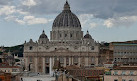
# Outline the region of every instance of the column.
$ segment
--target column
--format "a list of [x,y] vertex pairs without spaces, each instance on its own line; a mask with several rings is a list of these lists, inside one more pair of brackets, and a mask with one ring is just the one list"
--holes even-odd
[[35,60],[35,72],[38,72],[38,63],[37,65],[38,58],[36,56],[34,60]]
[[64,67],[66,67],[66,57],[64,57]]
[[52,63],[53,67],[54,65],[55,59],[54,61],[55,57],[53,55],[52,59]]
[[50,64],[49,62],[50,66],[49,64],[50,68],[49,66],[50,72],[50,76],[53,76],[53,72],[52,67],[53,67],[52,62],[52,57],[50,57]]
[[95,64],[97,67],[98,63],[98,57],[95,57]]
[[71,65],[71,57],[69,57],[69,65]]
[[85,66],[88,66],[88,57],[85,57]]
[[73,55],[71,58],[72,64],[73,66],[74,63],[73,59],[74,59]]
[[43,66],[42,64],[43,68],[43,72],[45,75],[45,57],[43,57]]
[[78,57],[78,66],[80,66],[81,62],[80,61],[80,57]]
[[28,70],[28,59],[29,58],[25,57],[25,70]]

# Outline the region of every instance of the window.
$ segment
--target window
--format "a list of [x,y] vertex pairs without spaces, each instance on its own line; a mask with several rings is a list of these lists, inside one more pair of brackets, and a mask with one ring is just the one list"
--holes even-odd
[[12,72],[16,72],[18,70],[16,69],[12,69]]
[[133,75],[133,71],[130,71],[130,75]]
[[67,56],[66,60],[66,64],[69,65],[69,58]]
[[133,80],[128,80],[131,81],[135,81]]
[[29,58],[30,62],[32,62],[32,57]]
[[122,71],[122,75],[125,75],[125,71]]
[[64,63],[64,58],[62,57],[58,58],[60,59],[60,63]]
[[114,75],[118,75],[118,72],[116,71],[115,70]]
[[43,81],[41,80],[36,80],[39,81]]
[[29,48],[29,50],[32,50],[33,49],[31,45]]
[[49,57],[46,57],[45,59],[45,63],[49,63]]
[[127,81],[124,79],[122,79],[122,81]]
[[77,46],[75,46],[74,49],[77,49]]
[[46,46],[46,49],[49,49],[49,46]]
[[94,46],[93,47],[92,45],[91,50],[94,50]]
[[23,78],[21,78],[21,81],[23,81]]
[[54,57],[54,61],[57,61],[57,57]]
[[70,34],[70,37],[72,37],[72,34]]
[[65,37],[67,37],[67,34],[65,34]]
[[113,81],[118,81],[118,79],[116,79]]
[[93,63],[95,61],[95,57],[91,57],[91,62]]
[[61,33],[60,36],[61,37],[62,37]]
[[74,58],[74,63],[78,63],[78,57],[74,57],[73,60]]

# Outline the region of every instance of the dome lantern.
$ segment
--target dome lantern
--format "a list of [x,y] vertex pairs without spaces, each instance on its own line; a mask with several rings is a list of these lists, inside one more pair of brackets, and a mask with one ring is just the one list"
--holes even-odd
[[44,29],[43,31],[39,38],[48,38],[46,34],[45,33]]
[[64,5],[64,10],[70,10],[70,4],[69,6],[68,1],[66,1],[66,3]]
[[83,37],[86,39],[92,39],[92,38],[88,31],[87,30],[87,34]]

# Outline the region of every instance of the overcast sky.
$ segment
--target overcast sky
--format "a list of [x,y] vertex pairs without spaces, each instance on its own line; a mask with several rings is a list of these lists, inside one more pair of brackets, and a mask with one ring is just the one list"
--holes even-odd
[[[68,0],[69,3],[71,7],[72,12],[76,14],[80,20],[82,25],[82,29],[84,32],[84,35],[88,29],[90,31],[89,32],[96,41],[105,41],[107,42],[118,41],[137,40],[137,0]],[[0,47],[1,45],[8,46],[12,46],[16,45],[23,44],[25,40],[29,41],[30,38],[36,41],[38,40],[39,36],[42,32],[43,28],[50,39],[50,34],[49,34],[52,29],[52,24],[56,16],[60,13],[61,13],[65,2],[65,0],[0,0]]]

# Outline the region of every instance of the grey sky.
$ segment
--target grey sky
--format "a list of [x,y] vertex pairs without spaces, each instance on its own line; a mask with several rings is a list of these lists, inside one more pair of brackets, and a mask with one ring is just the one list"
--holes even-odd
[[[137,0],[68,0],[69,3],[71,8],[72,12],[76,14],[80,20],[82,25],[82,30],[84,31],[84,35],[88,29],[90,33],[93,38],[98,41],[108,41],[106,42],[113,41],[117,41],[136,40],[137,38],[136,33],[137,27]],[[38,41],[37,40],[43,29],[44,29],[49,38],[50,38],[50,32],[48,32],[52,30],[52,25],[53,21],[58,14],[62,11],[64,4],[66,0],[0,0],[0,45],[11,46],[24,43],[25,39],[26,40],[28,41],[31,37],[34,41]]]
[[[69,2],[71,6],[73,11],[80,14],[88,13],[89,14],[93,14],[95,17],[100,18],[106,19],[108,18],[117,17],[126,16],[137,15],[137,0],[69,0]],[[20,6],[26,11],[28,11],[32,13],[33,14],[44,14],[42,15],[46,14],[51,13],[49,14],[59,13],[62,9],[63,5],[62,4],[66,1],[64,0],[35,0],[37,3],[37,5],[30,7],[24,6]]]

